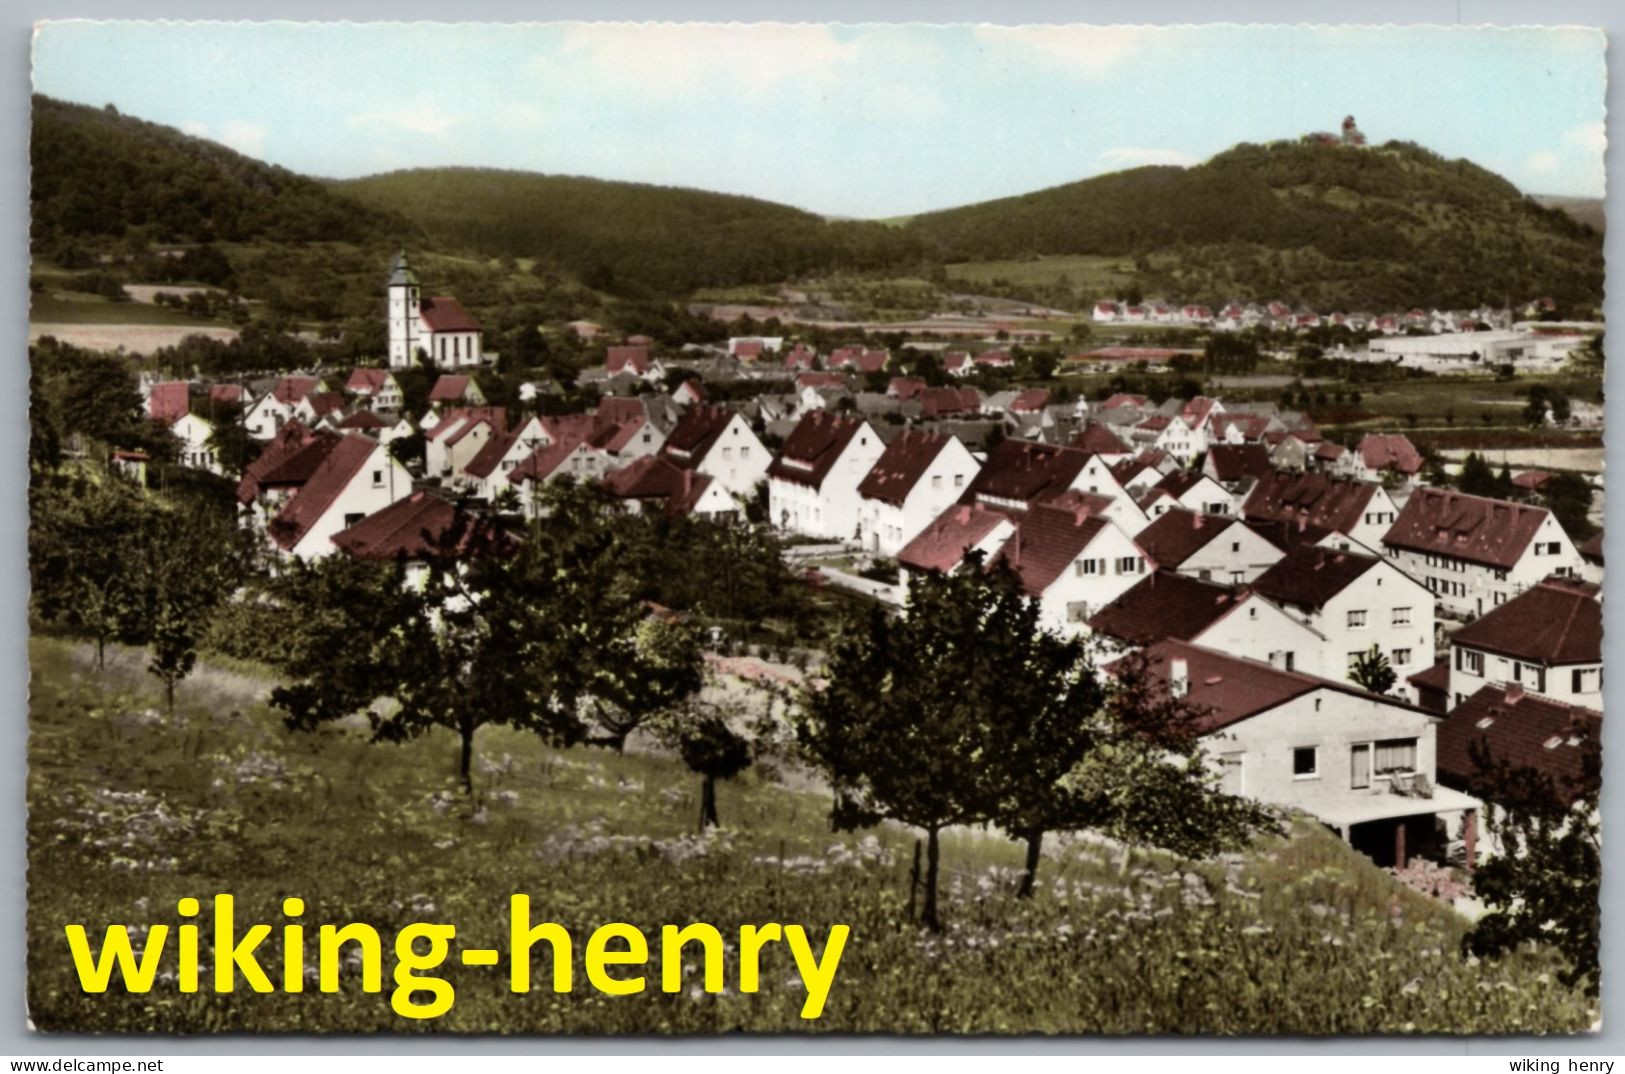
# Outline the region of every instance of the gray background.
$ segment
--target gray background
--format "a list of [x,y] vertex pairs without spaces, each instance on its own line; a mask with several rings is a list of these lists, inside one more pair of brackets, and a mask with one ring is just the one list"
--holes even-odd
[[[881,1052],[905,1053],[996,1052],[1131,1054],[1283,1053],[1552,1055],[1625,1052],[1625,943],[1618,928],[1625,919],[1625,865],[1617,855],[1604,866],[1604,1032],[1595,1036],[1569,1039],[1465,1038],[1195,1039],[782,1037],[728,1038],[529,1038],[245,1037],[182,1038],[45,1036],[28,1031],[25,1007],[25,796],[27,713],[26,619],[27,295],[27,153],[31,25],[40,19],[87,18],[499,21],[574,19],[847,22],[1291,23],[1600,26],[1610,33],[1608,111],[1619,112],[1621,76],[1616,35],[1625,33],[1625,5],[1616,0],[1543,0],[1539,4],[1481,0],[1398,0],[1345,4],[1251,0],[1214,4],[1191,0],[1158,0],[1137,5],[1029,0],[915,2],[686,0],[572,0],[541,4],[512,0],[464,0],[454,5],[416,0],[284,0],[279,4],[161,0],[25,0],[5,7],[0,173],[8,180],[0,220],[0,324],[9,325],[10,357],[0,370],[0,545],[0,694],[0,787],[7,788],[0,812],[0,990],[0,1054],[446,1053]],[[1618,832],[1625,807],[1625,779],[1615,775],[1604,786],[1605,831]],[[1625,510],[1625,495],[1608,498],[1609,554],[1625,565],[1625,524],[1612,521]],[[1625,264],[1624,211],[1611,221],[1605,253],[1610,266]],[[1625,399],[1625,353],[1609,363],[1607,394]],[[1605,708],[1625,714],[1625,676],[1616,672],[1606,691]],[[1622,156],[1611,117],[1607,174],[1619,176]],[[1625,324],[1625,301],[1611,288],[1607,304],[1608,320]],[[1605,749],[1625,748],[1625,734],[1606,722]],[[1621,608],[1608,601],[1604,625],[1611,636],[1620,626]],[[1625,453],[1625,442],[1611,438],[1606,453],[1611,471]]]

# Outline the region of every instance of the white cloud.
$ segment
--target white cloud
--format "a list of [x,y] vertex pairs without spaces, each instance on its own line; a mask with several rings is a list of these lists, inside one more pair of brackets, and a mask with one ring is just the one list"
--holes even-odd
[[[860,40],[843,40],[828,26],[769,24],[688,25],[591,23],[566,26],[559,49],[533,61],[532,70],[553,80],[563,76],[589,78],[594,85],[666,94],[714,86],[737,94],[742,101],[770,88],[789,83],[832,80],[860,58]],[[573,69],[583,66],[591,70],[582,73]]]
[[1187,167],[1200,163],[1200,158],[1187,152],[1168,148],[1114,147],[1101,152],[1097,158],[1114,169],[1124,169],[1149,165],[1172,165]]
[[243,120],[230,120],[221,125],[217,138],[221,143],[246,155],[263,158],[267,133],[265,126]]
[[1146,27],[1116,26],[1034,25],[1013,27],[985,26],[977,28],[976,35],[982,42],[1005,51],[1044,58],[1089,77],[1101,77],[1142,50],[1156,29]]
[[1549,175],[1557,171],[1559,167],[1559,160],[1557,154],[1547,151],[1537,151],[1529,156],[1525,162],[1525,168],[1531,175],[1542,176]]
[[361,113],[351,116],[347,123],[352,127],[391,127],[413,133],[440,138],[462,121],[446,112],[433,102],[420,100],[416,103],[406,104],[393,108]]
[[1607,143],[1605,125],[1601,120],[1593,123],[1583,124],[1570,129],[1563,135],[1563,141],[1567,145],[1601,156],[1606,153]]

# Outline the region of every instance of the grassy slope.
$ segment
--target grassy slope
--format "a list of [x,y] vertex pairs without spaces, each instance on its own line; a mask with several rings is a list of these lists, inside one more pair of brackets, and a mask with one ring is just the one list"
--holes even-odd
[[[1313,824],[1228,865],[1137,854],[1122,875],[1115,854],[1077,842],[1046,859],[1039,896],[1024,904],[1009,896],[1018,855],[1009,842],[966,832],[945,847],[947,935],[932,939],[901,920],[913,834],[830,835],[824,798],[751,776],[720,791],[726,832],[701,841],[690,834],[696,780],[662,757],[550,750],[520,735],[482,731],[477,744],[480,803],[471,811],[452,788],[453,743],[442,736],[399,747],[369,745],[353,730],[293,736],[252,696],[264,682],[210,667],[183,686],[179,717],[159,719],[140,653],[125,653],[102,675],[64,641],[31,641],[29,1002],[32,1019],[45,1030],[416,1030],[619,1033],[760,1031],[1185,1033],[1498,1032],[1582,1029],[1595,1015],[1552,981],[1540,955],[1473,967],[1456,953],[1463,923],[1445,907],[1401,888]],[[590,991],[578,970],[575,994],[509,994],[505,967],[449,970],[459,998],[450,1015],[431,1025],[405,1023],[347,972],[341,994],[88,996],[79,992],[65,951],[64,922],[162,922],[179,896],[233,892],[245,917],[274,922],[283,896],[304,897],[307,922],[368,921],[392,930],[413,920],[456,921],[460,946],[504,946],[507,893],[531,892],[536,913],[582,931],[619,919],[644,927],[709,920],[729,934],[742,922],[848,923],[853,929],[823,1020],[799,1020],[803,995],[785,951],[769,949],[759,995],[726,992],[608,998]]]

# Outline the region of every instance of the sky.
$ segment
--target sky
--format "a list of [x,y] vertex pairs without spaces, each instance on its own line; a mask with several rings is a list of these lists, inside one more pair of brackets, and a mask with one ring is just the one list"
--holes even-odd
[[751,195],[837,216],[889,217],[1017,194],[1145,163],[1195,164],[1232,145],[1334,130],[1349,113],[1373,142],[1412,140],[1448,157],[1468,157],[1532,193],[1602,197],[1605,71],[1603,34],[1580,29],[989,26],[754,24],[215,23],[66,21],[40,24],[33,45],[35,91],[164,123],[308,175],[345,178],[410,167],[469,165],[648,182]]

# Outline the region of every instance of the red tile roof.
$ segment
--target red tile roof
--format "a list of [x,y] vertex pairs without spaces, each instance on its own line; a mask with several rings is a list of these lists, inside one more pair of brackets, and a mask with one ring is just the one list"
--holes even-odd
[[1302,522],[1347,534],[1362,521],[1365,510],[1378,487],[1375,483],[1335,479],[1323,474],[1274,471],[1259,481],[1243,505],[1243,514],[1251,520]]
[[[464,435],[477,423],[484,422],[492,426],[497,432],[506,432],[507,425],[505,408],[498,406],[450,407],[442,413],[440,421],[425,431],[426,439],[437,440],[450,434],[447,444],[454,443]],[[462,424],[458,425],[458,419],[466,419]]]
[[442,374],[437,379],[428,396],[429,403],[460,401],[466,396],[473,379],[466,375]]
[[967,413],[980,412],[982,405],[982,395],[976,388],[962,388],[942,387],[924,389],[920,396],[922,407],[922,417],[929,419]]
[[507,544],[493,525],[474,516],[428,492],[419,490],[333,535],[332,541],[340,551],[359,559],[392,560],[402,557],[415,560],[440,545],[455,527],[460,533],[455,551],[463,551],[492,542]]
[[1361,440],[1357,449],[1366,467],[1374,471],[1393,470],[1401,474],[1412,475],[1418,473],[1423,465],[1422,457],[1405,434],[1388,434],[1368,433]]
[[1080,507],[1062,506],[1036,503],[1017,524],[1016,533],[1001,546],[993,561],[1010,567],[1020,580],[1024,592],[1034,597],[1040,597],[1111,522]]
[[1181,409],[1179,415],[1191,429],[1198,429],[1205,423],[1217,404],[1216,400],[1202,396],[1197,396],[1187,401]]
[[601,399],[592,416],[599,425],[619,424],[626,422],[641,422],[646,419],[647,413],[643,400],[637,397],[621,396],[612,396]]
[[842,387],[846,386],[846,379],[841,373],[816,371],[798,374],[795,380],[795,384],[798,389],[812,388]]
[[968,486],[959,502],[987,504],[989,499],[1027,504],[1056,496],[1067,490],[1090,457],[1088,453],[1080,450],[1019,439],[1005,439],[991,450],[984,465]]
[[286,405],[292,406],[318,388],[320,382],[319,378],[309,376],[289,375],[279,379],[271,389],[271,393],[276,400]]
[[1603,626],[1601,605],[1594,586],[1549,578],[1457,630],[1451,639],[1452,644],[1484,649],[1526,661],[1550,666],[1583,663],[1599,663],[1602,659]]
[[306,482],[268,525],[268,533],[284,551],[293,549],[362,469],[378,447],[374,441],[360,436],[341,436]]
[[723,407],[697,404],[690,407],[682,414],[662,445],[660,454],[675,464],[690,469],[698,467],[734,416],[733,412]]
[[217,384],[210,385],[208,396],[211,402],[229,405],[240,405],[246,400],[246,390],[240,385],[236,384]]
[[892,440],[858,487],[859,496],[872,499],[900,507],[931,464],[948,445],[950,437],[920,430],[906,429],[903,433]]
[[264,489],[264,480],[269,476],[274,477],[313,442],[322,444],[318,454],[312,455],[302,477],[295,481],[291,479],[292,470],[283,480],[273,482],[274,486],[285,487],[303,482],[338,439],[336,434],[328,432],[312,432],[297,421],[290,421],[281,428],[258,457],[247,465],[237,487],[237,499],[246,505],[256,499]]
[[1105,410],[1116,409],[1120,407],[1130,407],[1143,408],[1147,403],[1146,396],[1124,393],[1118,393],[1109,397],[1101,404],[1100,409]]
[[1472,793],[1484,790],[1478,785],[1479,773],[1469,750],[1474,743],[1483,743],[1494,759],[1505,761],[1515,768],[1530,768],[1552,779],[1562,805],[1569,805],[1581,795],[1588,777],[1584,760],[1587,746],[1601,747],[1602,713],[1523,692],[1516,687],[1485,686],[1455,707],[1437,729],[1436,752],[1437,777],[1442,784]]
[[688,514],[710,485],[711,477],[679,466],[657,455],[642,456],[625,466],[607,473],[602,480],[605,489],[618,498],[645,501],[661,501],[667,511],[674,514]]
[[384,389],[391,376],[389,370],[373,367],[360,367],[353,370],[344,385],[347,390],[361,394],[373,394]]
[[343,411],[344,399],[343,394],[336,392],[314,392],[306,396],[306,401],[316,418],[320,418],[330,413]]
[[1307,609],[1318,609],[1381,562],[1376,556],[1298,545],[1286,550],[1286,555],[1253,581],[1252,588],[1275,602]]
[[960,504],[949,508],[904,547],[898,555],[899,565],[917,570],[946,572],[958,566],[968,551],[987,538],[1001,524],[1007,524],[1008,520],[1004,514],[977,506]]
[[1240,523],[1230,516],[1201,514],[1180,508],[1172,508],[1154,520],[1135,536],[1135,542],[1158,567],[1176,568],[1230,527]]
[[1041,411],[1048,405],[1050,397],[1049,391],[1045,389],[1027,389],[1020,392],[1010,404],[1008,410],[1013,413],[1033,413]]
[[169,425],[190,412],[189,394],[189,384],[183,380],[154,383],[149,393],[148,402],[148,413],[152,419]]
[[420,316],[431,332],[455,332],[480,331],[480,324],[453,298],[445,295],[421,299],[419,308]]
[[388,428],[390,424],[369,410],[363,409],[349,415],[339,422],[338,428],[345,429],[374,430]]
[[1070,443],[1071,447],[1093,454],[1123,454],[1128,450],[1120,438],[1107,426],[1103,423],[1091,420],[1086,422]]
[[1090,629],[1134,646],[1149,645],[1168,638],[1189,641],[1235,608],[1247,596],[1226,586],[1200,580],[1166,570],[1160,570],[1151,574],[1104,607],[1089,620]]
[[823,410],[816,410],[801,419],[786,439],[780,452],[769,467],[768,477],[819,488],[849,443],[858,435],[874,436],[864,421]]
[[1219,481],[1223,483],[1237,482],[1248,479],[1261,479],[1269,475],[1272,469],[1269,451],[1264,445],[1255,443],[1242,445],[1214,444],[1209,448],[1208,459]]
[[888,385],[887,394],[893,396],[902,401],[906,401],[916,398],[926,389],[927,385],[923,379],[910,377],[893,376]]
[[1516,564],[1549,514],[1544,508],[1473,496],[1450,490],[1421,487],[1411,495],[1383,539],[1385,545],[1417,552],[1440,554],[1505,570]]
[[491,437],[464,467],[464,472],[471,477],[478,479],[488,477],[494,472],[501,461],[517,442],[517,434],[494,433]]
[[586,438],[574,429],[568,434],[556,439],[552,443],[539,447],[507,474],[507,481],[518,486],[527,480],[539,483],[547,481],[554,473],[575,451],[586,443]]
[[641,376],[649,371],[652,366],[649,356],[649,348],[645,346],[610,346],[606,354],[606,370],[611,375],[624,371],[633,373]]

